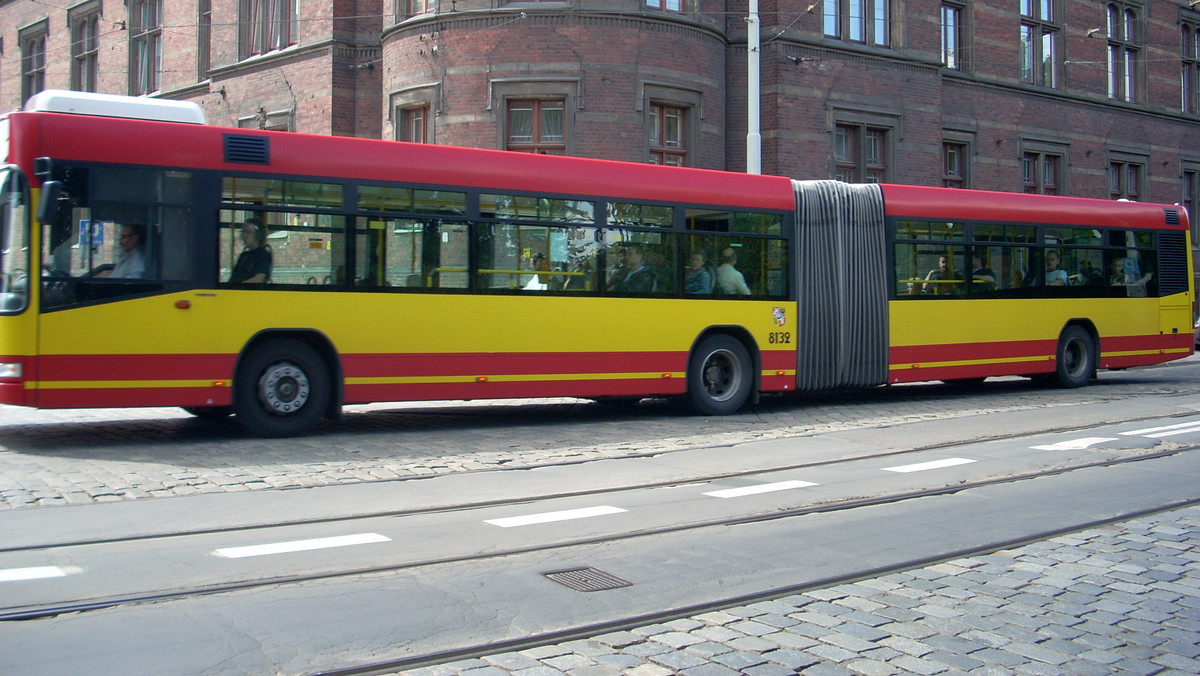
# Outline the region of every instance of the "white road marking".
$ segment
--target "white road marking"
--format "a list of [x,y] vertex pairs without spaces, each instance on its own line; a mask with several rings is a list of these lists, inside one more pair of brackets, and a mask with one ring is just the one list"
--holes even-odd
[[1157,438],[1200,431],[1200,420],[1172,425],[1148,428],[1119,433],[1124,436],[1145,436],[1151,438]]
[[41,566],[39,567],[32,567],[8,569],[0,569],[0,582],[21,581],[62,577],[72,574],[81,572],[80,568],[72,566],[63,567],[55,566]]
[[795,480],[751,486],[713,491],[704,493],[704,495],[719,498],[733,498],[799,488],[816,486],[819,484]]
[[304,551],[392,541],[388,537],[374,533],[357,534],[268,544],[225,548],[214,550],[213,555],[225,558],[238,558]]
[[505,528],[585,518],[608,515],[625,512],[628,510],[610,506],[599,506],[593,507],[553,512],[486,520],[485,523]]
[[1090,437],[1061,442],[1054,444],[1034,446],[1030,448],[1037,450],[1057,451],[1062,450],[1081,450],[1086,449],[1095,444],[1117,440],[1116,438],[1096,437]]
[[895,467],[885,468],[885,471],[904,473],[924,471],[949,467],[977,462],[975,460],[960,458],[950,458],[948,459]]

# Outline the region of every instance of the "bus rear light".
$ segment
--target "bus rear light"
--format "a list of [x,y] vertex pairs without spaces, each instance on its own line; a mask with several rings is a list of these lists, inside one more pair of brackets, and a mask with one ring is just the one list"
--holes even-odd
[[488,381],[488,377],[486,376],[479,376],[475,378],[476,382],[483,383]]
[[667,379],[673,378],[673,374],[668,372],[669,373],[664,373],[662,374],[662,378]]
[[0,364],[0,378],[5,379],[18,379],[22,377],[22,363],[18,362],[5,362]]

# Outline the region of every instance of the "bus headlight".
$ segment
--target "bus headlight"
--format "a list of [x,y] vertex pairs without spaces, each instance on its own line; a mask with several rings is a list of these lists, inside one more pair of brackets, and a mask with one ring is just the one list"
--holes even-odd
[[18,379],[22,377],[22,364],[19,362],[0,362],[0,379]]

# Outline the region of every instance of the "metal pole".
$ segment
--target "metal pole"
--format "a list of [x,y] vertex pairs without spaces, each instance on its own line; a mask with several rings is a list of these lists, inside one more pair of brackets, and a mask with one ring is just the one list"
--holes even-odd
[[752,174],[761,174],[760,95],[760,27],[758,11],[758,0],[749,0],[748,33],[748,69],[747,90],[748,102],[746,172]]

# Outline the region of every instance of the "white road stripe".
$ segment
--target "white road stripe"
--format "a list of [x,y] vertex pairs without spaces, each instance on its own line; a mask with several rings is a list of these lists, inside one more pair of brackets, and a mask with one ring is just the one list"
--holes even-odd
[[815,486],[819,484],[796,480],[750,486],[739,488],[726,489],[703,493],[704,495],[719,498],[733,498],[778,491]]
[[960,458],[950,458],[942,460],[888,468],[885,468],[885,471],[904,473],[924,471],[949,467],[977,462],[975,460]]
[[608,515],[625,512],[628,510],[610,506],[599,506],[586,508],[495,519],[485,521],[485,523],[505,528],[585,518]]
[[217,556],[227,558],[238,558],[304,551],[392,541],[388,537],[374,533],[357,534],[314,539],[217,549],[212,553]]
[[73,566],[64,567],[54,566],[41,566],[39,567],[32,567],[8,569],[0,569],[0,582],[21,581],[62,577],[75,573],[81,572],[81,569]]
[[1094,437],[1090,437],[1061,442],[1054,444],[1034,446],[1030,448],[1037,450],[1057,451],[1062,450],[1081,450],[1086,449],[1095,444],[1117,440],[1116,438]]
[[1119,433],[1125,436],[1145,436],[1153,438],[1196,431],[1200,431],[1200,421],[1192,421],[1190,422],[1177,424],[1173,425],[1147,428]]

